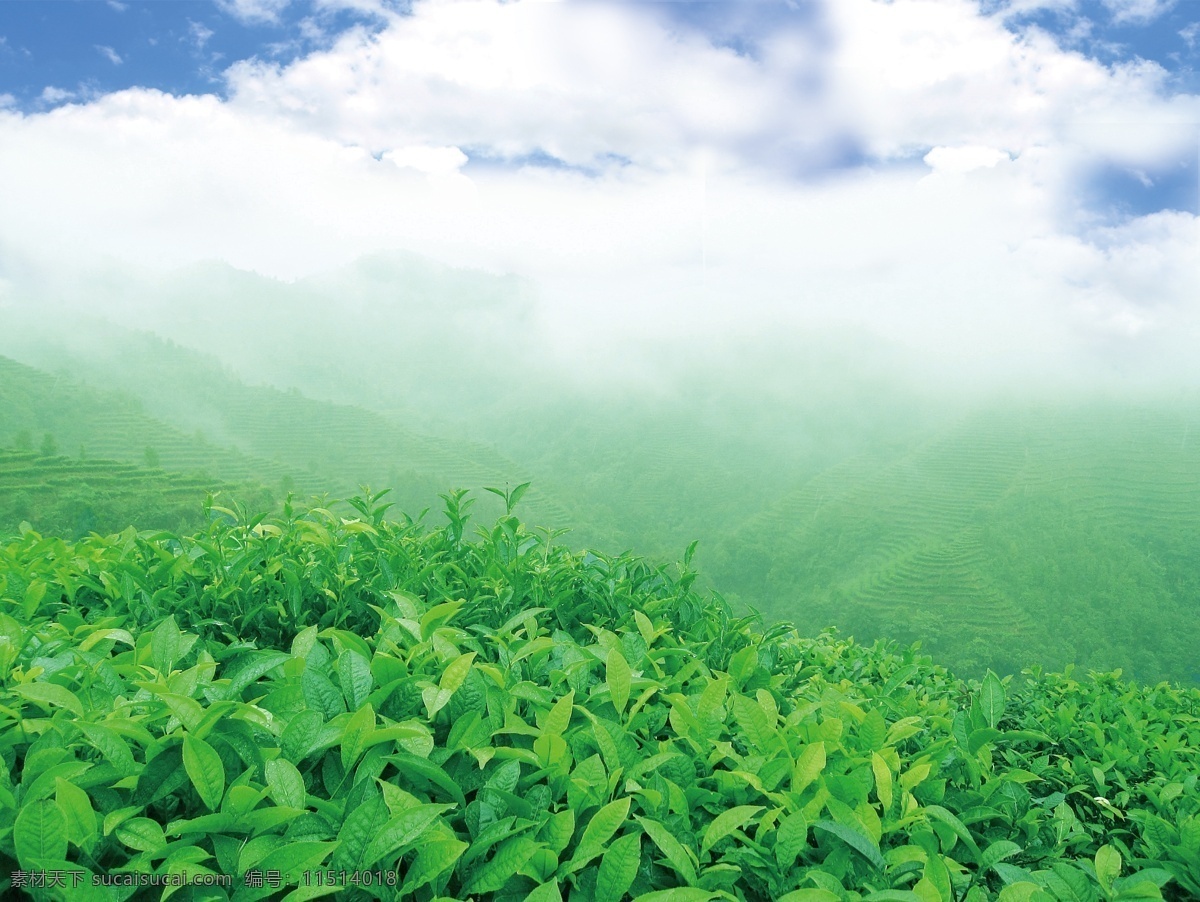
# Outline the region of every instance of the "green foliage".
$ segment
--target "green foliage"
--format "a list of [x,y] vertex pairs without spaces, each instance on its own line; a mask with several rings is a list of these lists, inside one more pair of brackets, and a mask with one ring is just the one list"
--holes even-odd
[[38,531],[77,538],[92,532],[117,532],[136,522],[140,527],[188,531],[200,529],[207,522],[201,503],[209,491],[233,495],[257,507],[270,507],[275,503],[269,490],[252,484],[230,484],[200,476],[191,477],[148,470],[131,464],[99,459],[75,460],[64,457],[42,457],[34,454],[0,450],[0,535],[16,534],[25,522]]
[[[912,650],[859,645],[828,632],[811,639],[734,614],[721,597],[696,590],[688,564],[677,573],[633,557],[571,551],[508,515],[470,538],[467,497],[448,492],[445,527],[386,517],[382,494],[352,499],[348,517],[325,507],[270,519],[210,505],[208,526],[192,536],[134,531],[67,542],[28,531],[0,549],[0,873],[54,866],[95,873],[229,875],[230,888],[169,887],[162,898],[263,898],[246,880],[254,872],[278,871],[287,898],[554,900],[1037,900],[1189,898],[1200,894],[1196,749],[1200,747],[1200,692],[1035,672],[1018,688],[994,676],[966,684]],[[346,886],[311,885],[329,871],[346,874]]]

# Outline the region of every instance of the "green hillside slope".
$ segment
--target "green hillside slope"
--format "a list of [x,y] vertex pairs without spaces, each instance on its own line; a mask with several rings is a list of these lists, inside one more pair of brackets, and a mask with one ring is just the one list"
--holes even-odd
[[1034,659],[1056,667],[1073,660],[1094,667],[1122,667],[1142,678],[1192,679],[1200,667],[1193,652],[1200,642],[1200,494],[1200,411],[1193,407],[1104,405],[994,409],[971,417],[915,447],[862,454],[803,483],[732,534],[712,557],[717,584],[811,629],[834,623],[863,635],[918,639],[956,665],[970,669],[989,666],[1009,672]]
[[15,534],[24,522],[38,532],[77,537],[93,532],[114,533],[134,524],[143,529],[195,530],[205,523],[202,503],[208,493],[219,494],[253,508],[268,508],[274,505],[271,490],[251,484],[234,485],[196,474],[191,476],[109,460],[46,456],[39,453],[0,450],[0,535]]
[[[363,485],[390,486],[404,509],[417,510],[439,504],[438,495],[448,488],[514,485],[530,480],[530,471],[485,444],[454,436],[430,436],[393,418],[354,405],[315,400],[295,391],[248,384],[210,357],[153,336],[97,324],[105,340],[56,344],[45,338],[20,346],[24,355],[46,369],[64,370],[93,385],[116,385],[149,414],[183,434],[200,432],[240,451],[250,464],[251,473],[232,475],[237,478],[254,475],[273,484],[278,473],[305,474],[304,478],[293,477],[293,483],[307,491],[312,485],[347,495]],[[524,503],[546,523],[564,524],[571,515],[537,484]],[[124,453],[142,446],[135,440],[125,441]],[[174,454],[164,466],[181,469]],[[487,499],[480,499],[484,509],[494,512]],[[94,424],[88,423],[75,433],[82,435]],[[112,455],[115,445],[110,441],[104,451]]]
[[311,474],[273,459],[252,456],[233,448],[216,445],[203,429],[182,430],[150,415],[141,402],[129,394],[89,386],[73,376],[51,374],[0,356],[0,446],[28,450],[46,444],[51,457],[58,453],[79,457],[116,460],[152,466],[183,474],[204,474],[229,482],[247,482],[303,492],[322,491],[327,483]]
[[[994,675],[964,683],[924,654],[759,626],[698,586],[686,560],[677,572],[630,555],[574,552],[507,515],[467,542],[454,507],[441,527],[384,518],[371,498],[348,506],[244,522],[216,519],[195,536],[141,534],[70,542],[29,533],[0,547],[0,892],[7,898],[121,900],[163,893],[154,883],[178,879],[165,893],[182,902],[326,897],[397,902],[1075,902],[1195,899],[1200,892],[1200,796],[1196,792],[1200,691],[1131,685],[1112,678],[1033,673],[1021,685]],[[31,871],[63,874],[60,885],[32,888]]]

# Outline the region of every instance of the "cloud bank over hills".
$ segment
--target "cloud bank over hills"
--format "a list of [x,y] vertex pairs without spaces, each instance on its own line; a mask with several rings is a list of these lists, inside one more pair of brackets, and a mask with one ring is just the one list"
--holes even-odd
[[[725,20],[698,24],[658,5],[422,0],[406,10],[373,6],[375,27],[354,26],[319,49],[281,64],[260,56],[229,65],[222,94],[180,96],[137,87],[38,112],[0,109],[0,304],[69,293],[84,303],[97,268],[163,271],[213,259],[287,281],[338,268],[366,255],[404,249],[453,265],[514,274],[533,285],[547,342],[595,363],[628,352],[632,333],[651,346],[823,328],[865,329],[952,365],[1004,373],[1070,372],[1197,381],[1191,350],[1200,336],[1200,230],[1197,219],[1200,98],[1183,90],[1162,66],[1134,55],[1103,62],[1036,24],[1014,27],[1019,4],[981,6],[967,0],[839,0],[798,9],[722,7]],[[1154,20],[1158,4],[1113,4],[1113,16]],[[282,3],[232,4],[246,17],[279,15]]]

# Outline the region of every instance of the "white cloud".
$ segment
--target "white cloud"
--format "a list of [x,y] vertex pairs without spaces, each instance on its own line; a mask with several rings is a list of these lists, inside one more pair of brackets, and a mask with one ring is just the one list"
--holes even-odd
[[1008,161],[1010,158],[1008,154],[997,149],[975,145],[956,147],[936,147],[924,156],[924,162],[937,172],[965,173],[980,168],[993,168],[1002,161]]
[[202,22],[195,21],[188,19],[188,29],[192,40],[197,50],[202,50],[209,40],[216,33]]
[[291,0],[216,0],[218,8],[242,22],[251,23],[268,23],[278,21],[279,14],[290,5]]
[[1102,0],[1103,4],[1110,12],[1114,22],[1122,24],[1146,24],[1163,15],[1176,5],[1176,0]]
[[644,9],[594,4],[498,3],[487,0],[418,3],[411,17],[394,17],[390,28],[376,35],[356,30],[331,48],[285,68],[261,62],[240,63],[229,72],[234,103],[287,117],[305,128],[380,152],[417,143],[478,147],[512,158],[540,151],[576,165],[600,165],[610,155],[630,157],[640,164],[664,170],[685,161],[698,146],[715,146],[737,154],[750,145],[772,142],[782,123],[794,121],[786,136],[803,148],[819,121],[800,129],[797,117],[816,113],[787,82],[796,66],[783,62],[776,78],[732,51],[713,47],[697,35],[670,30]]
[[[409,16],[391,15],[382,33],[353,32],[293,64],[240,63],[229,72],[230,100],[130,90],[35,116],[0,112],[0,246],[51,271],[62,263],[111,258],[161,268],[214,258],[287,279],[330,268],[372,251],[404,247],[455,264],[514,271],[537,281],[543,301],[538,321],[567,354],[624,346],[631,323],[661,340],[794,331],[815,323],[861,323],[920,349],[978,359],[1071,361],[1114,352],[1112,342],[1156,343],[1161,361],[1184,361],[1200,337],[1196,218],[1185,213],[1143,217],[1116,228],[1080,232],[1076,183],[1088,166],[1111,161],[1147,172],[1184,151],[1195,155],[1196,98],[1170,95],[1161,71],[1148,63],[1105,68],[1033,30],[1017,36],[964,0],[832,0],[820,31],[779,26],[753,57],[738,55],[666,22],[648,7],[425,0]],[[840,146],[865,155],[871,165],[808,177]],[[495,165],[496,157],[520,160],[541,151],[570,166]]]
[[1183,28],[1179,33],[1189,48],[1194,49],[1197,45],[1198,38],[1200,38],[1200,22],[1194,21]]
[[72,99],[76,96],[74,92],[53,86],[46,86],[40,94],[40,99],[44,104],[55,105]]
[[95,45],[95,49],[110,62],[114,65],[121,65],[123,61],[122,57],[111,47],[106,45]]

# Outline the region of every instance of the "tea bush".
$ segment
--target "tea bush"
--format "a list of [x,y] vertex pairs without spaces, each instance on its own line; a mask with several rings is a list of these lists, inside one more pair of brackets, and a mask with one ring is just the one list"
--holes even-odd
[[[0,838],[6,894],[65,899],[447,899],[690,902],[706,900],[1020,902],[1200,897],[1200,692],[1125,684],[1113,675],[1031,674],[1021,687],[992,675],[965,683],[916,651],[882,643],[866,647],[827,631],[812,639],[735,614],[719,596],[697,591],[690,547],[676,569],[635,558],[572,551],[512,516],[521,488],[501,494],[508,512],[490,528],[468,536],[470,497],[446,494],[446,525],[387,518],[380,494],[352,499],[345,517],[325,506],[269,518],[209,505],[209,526],[192,536],[134,531],[70,542],[27,531],[0,549]],[[73,874],[80,885],[32,886],[34,875]]]

